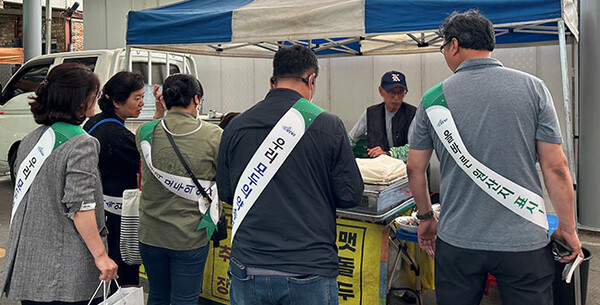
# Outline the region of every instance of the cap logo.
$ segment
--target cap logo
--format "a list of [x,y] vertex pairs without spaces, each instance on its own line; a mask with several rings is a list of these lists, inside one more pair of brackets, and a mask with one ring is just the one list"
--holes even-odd
[[401,82],[399,75],[400,74],[391,74],[392,80],[394,82]]

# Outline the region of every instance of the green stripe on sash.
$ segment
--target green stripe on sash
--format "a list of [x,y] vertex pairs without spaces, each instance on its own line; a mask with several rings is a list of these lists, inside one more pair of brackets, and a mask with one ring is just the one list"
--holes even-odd
[[305,131],[308,129],[318,115],[325,111],[324,110],[307,100],[303,98],[301,98],[291,107],[297,110],[301,113],[304,119],[305,123]]
[[150,142],[148,143],[152,143],[152,138],[154,127],[161,121],[160,119],[154,121],[143,124],[140,128],[140,142],[145,141],[143,140]]
[[50,126],[55,134],[55,142],[53,150],[66,142],[71,138],[80,134],[86,134],[85,130],[80,126],[67,123],[63,122],[57,122]]
[[445,108],[448,108],[445,98],[443,94],[442,85],[443,82],[440,82],[428,90],[424,93],[423,100],[422,102],[425,109],[435,105],[441,106]]

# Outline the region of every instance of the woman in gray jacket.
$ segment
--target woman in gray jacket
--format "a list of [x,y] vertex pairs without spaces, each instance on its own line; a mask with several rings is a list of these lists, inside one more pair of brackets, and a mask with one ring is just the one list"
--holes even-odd
[[19,148],[15,165],[17,170],[10,229],[1,289],[10,299],[19,300],[25,305],[46,303],[59,304],[87,304],[100,280],[109,281],[117,277],[117,264],[107,256],[102,193],[98,170],[99,143],[79,126],[85,118],[93,114],[99,83],[97,76],[83,64],[67,63],[53,68],[37,89],[30,105],[36,122],[43,125],[24,137]]

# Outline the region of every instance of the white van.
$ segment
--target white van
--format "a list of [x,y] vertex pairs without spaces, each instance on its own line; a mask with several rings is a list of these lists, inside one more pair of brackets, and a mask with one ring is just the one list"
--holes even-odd
[[[127,120],[126,125],[129,129],[134,130],[142,123],[151,120],[154,112],[153,84],[162,84],[168,75],[176,73],[188,73],[196,76],[197,72],[195,62],[191,56],[182,54],[151,52],[139,50],[132,50],[128,55],[125,49],[116,49],[114,50],[99,50],[58,53],[35,57],[23,65],[11,78],[4,87],[0,96],[0,166],[9,166],[11,170],[11,178],[13,178],[13,165],[18,147],[22,138],[27,134],[39,126],[34,120],[29,105],[30,97],[40,83],[54,66],[68,62],[79,62],[91,68],[99,76],[101,87],[112,76],[119,71],[123,70],[140,71],[146,79],[145,94],[145,104],[139,118]],[[100,112],[97,107],[96,112]]]

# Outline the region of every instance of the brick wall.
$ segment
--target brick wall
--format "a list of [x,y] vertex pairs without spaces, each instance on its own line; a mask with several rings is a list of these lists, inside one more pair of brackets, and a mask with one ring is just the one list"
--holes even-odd
[[75,18],[72,23],[73,37],[73,51],[83,51],[84,49],[84,24],[82,19],[79,19],[75,20]]
[[11,18],[11,16],[3,16],[2,21],[0,21],[0,47],[12,47],[13,40],[15,37],[15,27],[17,26],[20,19],[18,18]]
[[[51,27],[52,31],[51,35],[51,39],[56,39],[57,47],[57,52],[64,52],[67,50],[65,46],[65,20],[62,18],[53,18],[52,20]],[[46,23],[44,19],[42,26],[42,39],[46,40],[45,39],[46,35]]]
[[[2,14],[3,10],[0,10],[0,47],[13,47],[13,39],[22,37],[22,15],[14,14]],[[21,8],[21,6],[13,3],[4,3],[4,9],[13,11]]]
[[[22,42],[22,30],[23,26],[22,19],[22,15],[14,14],[6,14],[0,9],[0,47],[6,46],[9,47],[13,46],[13,40],[18,37]],[[68,19],[61,15],[59,10],[53,10],[52,27],[51,39],[56,39],[58,52],[64,52],[68,51],[67,40],[65,36],[68,25]],[[72,26],[73,30],[73,51],[83,51],[83,17],[81,13],[75,13],[73,16]],[[22,9],[21,4],[9,3],[4,3],[4,9],[13,11]],[[45,39],[45,17],[40,21],[42,24],[42,39]]]

